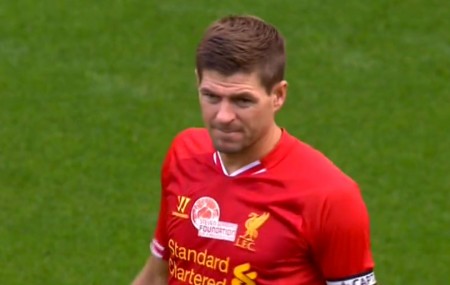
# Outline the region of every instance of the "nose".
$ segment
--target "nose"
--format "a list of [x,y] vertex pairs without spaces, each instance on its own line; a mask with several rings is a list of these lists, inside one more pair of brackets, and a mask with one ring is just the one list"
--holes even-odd
[[224,102],[221,102],[218,109],[216,116],[216,121],[222,124],[227,124],[231,122],[235,119],[236,115],[231,104],[230,104],[224,100]]

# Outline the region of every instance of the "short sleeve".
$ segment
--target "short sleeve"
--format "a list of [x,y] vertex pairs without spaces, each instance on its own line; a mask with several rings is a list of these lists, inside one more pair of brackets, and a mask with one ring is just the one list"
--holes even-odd
[[323,199],[319,213],[318,226],[315,233],[313,247],[314,256],[328,285],[347,284],[376,284],[375,277],[373,273],[374,263],[371,252],[370,233],[370,225],[368,212],[358,187],[355,186],[328,192]]
[[167,205],[167,197],[166,192],[167,186],[170,180],[170,168],[171,162],[173,158],[173,153],[172,146],[165,158],[161,171],[161,194],[160,207],[158,219],[153,239],[150,245],[150,248],[153,255],[159,258],[165,259],[167,260],[169,255],[167,249],[168,240],[167,233],[167,226],[166,228],[168,214],[167,213],[168,210]]

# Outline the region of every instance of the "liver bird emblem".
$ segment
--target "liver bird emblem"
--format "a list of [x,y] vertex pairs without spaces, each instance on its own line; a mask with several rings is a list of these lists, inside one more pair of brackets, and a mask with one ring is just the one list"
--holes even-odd
[[257,214],[253,212],[249,214],[249,218],[245,223],[246,231],[244,237],[247,239],[255,240],[258,236],[258,229],[267,221],[270,216],[270,214],[266,212],[260,215]]

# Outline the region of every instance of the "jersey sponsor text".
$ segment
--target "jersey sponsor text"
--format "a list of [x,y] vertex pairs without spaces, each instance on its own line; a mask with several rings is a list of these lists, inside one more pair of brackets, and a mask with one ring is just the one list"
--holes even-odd
[[[251,270],[251,264],[247,262],[239,265],[230,270],[230,257],[221,258],[209,253],[207,249],[201,251],[181,246],[177,241],[170,239],[167,247],[170,249],[170,256],[168,261],[169,269],[169,274],[174,278],[179,281],[185,282],[186,284],[201,285],[256,285],[255,281],[258,275],[256,271]],[[192,263],[196,266],[189,265],[189,268],[182,267],[178,261],[186,261]],[[204,268],[209,269],[211,273],[215,278],[206,275]],[[228,273],[233,271],[233,279],[228,279]],[[223,277],[217,277],[221,275]]]

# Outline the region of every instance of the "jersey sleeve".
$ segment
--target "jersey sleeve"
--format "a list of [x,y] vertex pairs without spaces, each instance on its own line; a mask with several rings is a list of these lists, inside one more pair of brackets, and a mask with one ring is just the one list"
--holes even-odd
[[160,207],[158,219],[153,239],[150,245],[150,249],[153,255],[159,258],[167,260],[169,256],[167,248],[168,241],[166,224],[168,215],[167,214],[168,209],[167,206],[167,186],[170,179],[170,166],[173,159],[173,146],[171,146],[164,160],[161,172],[161,194]]
[[342,190],[329,192],[324,199],[319,214],[318,228],[316,230],[316,236],[314,237],[313,250],[316,260],[324,277],[327,281],[327,285],[354,284],[365,284],[372,285],[377,283],[373,272],[374,266],[374,262],[372,257],[370,241],[370,228],[368,212],[358,187],[356,185]]

